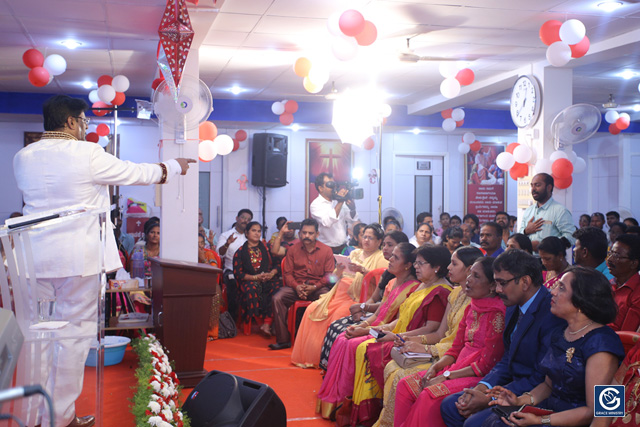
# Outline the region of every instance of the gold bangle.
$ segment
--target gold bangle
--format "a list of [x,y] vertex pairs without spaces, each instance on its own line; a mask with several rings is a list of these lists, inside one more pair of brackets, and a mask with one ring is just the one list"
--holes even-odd
[[524,392],[523,395],[528,395],[530,399],[530,405],[533,406],[535,405],[534,397],[533,397],[532,393],[528,392]]
[[162,176],[160,182],[159,180],[159,184],[165,184],[167,180],[167,174],[168,174],[166,165],[163,163],[159,163],[160,168],[161,166],[162,172]]
[[421,344],[425,345],[428,344],[426,335],[422,335],[420,336],[421,342]]

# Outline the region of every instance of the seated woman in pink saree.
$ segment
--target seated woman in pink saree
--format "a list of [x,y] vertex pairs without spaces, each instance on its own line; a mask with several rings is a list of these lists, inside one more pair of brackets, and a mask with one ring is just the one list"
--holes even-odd
[[328,327],[336,320],[349,315],[351,305],[359,300],[363,278],[366,273],[375,269],[388,267],[388,262],[384,257],[380,248],[384,234],[379,224],[371,224],[365,227],[363,238],[363,249],[356,249],[349,255],[351,262],[349,267],[350,273],[339,269],[335,270],[340,279],[330,291],[308,306],[306,310],[295,340],[291,358],[292,363],[303,368],[319,366],[321,349]]
[[338,403],[353,393],[353,380],[355,372],[355,354],[358,345],[370,338],[369,331],[370,327],[392,322],[396,317],[401,304],[413,293],[420,283],[416,278],[413,264],[415,260],[414,247],[411,243],[400,243],[393,249],[389,262],[388,272],[396,276],[389,284],[391,291],[383,300],[377,312],[359,324],[350,326],[338,336],[331,349],[326,374],[319,392],[317,411],[321,413],[324,418],[329,418]]
[[464,317],[452,346],[439,361],[435,363],[427,370],[405,377],[398,384],[395,402],[394,426],[421,426],[427,419],[430,426],[445,427],[439,411],[441,402],[447,395],[473,387],[489,372],[503,355],[503,337],[505,306],[501,300],[495,293],[495,283],[493,279],[493,258],[488,257],[475,262],[463,290],[471,299],[470,305],[466,308]]
[[351,424],[370,426],[378,419],[382,406],[382,387],[384,383],[384,368],[391,359],[390,353],[394,345],[395,334],[402,333],[407,336],[428,334],[437,331],[443,318],[451,286],[445,278],[451,257],[450,252],[443,246],[424,245],[416,250],[416,260],[414,264],[417,276],[422,283],[401,307],[397,321],[373,328],[387,334],[379,340],[368,340],[359,345],[356,351],[356,368],[354,380],[353,405],[351,412]]

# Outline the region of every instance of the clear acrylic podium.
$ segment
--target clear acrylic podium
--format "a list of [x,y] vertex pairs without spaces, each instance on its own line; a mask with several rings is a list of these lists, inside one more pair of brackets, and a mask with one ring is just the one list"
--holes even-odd
[[[47,361],[52,360],[56,341],[66,340],[70,343],[85,339],[98,341],[95,381],[95,407],[91,413],[96,416],[96,426],[102,426],[102,415],[104,352],[103,345],[105,320],[104,305],[106,282],[104,259],[106,233],[113,233],[107,218],[108,212],[104,209],[100,209],[74,206],[49,212],[34,223],[10,228],[6,225],[0,226],[0,241],[5,265],[0,270],[1,307],[12,310],[24,337],[24,342],[18,359],[13,382],[14,387],[26,385],[41,384],[46,390]],[[75,321],[71,319],[59,319],[69,322],[58,328],[49,330],[42,327],[53,326],[39,322],[37,309],[39,294],[37,282],[38,277],[47,277],[42,265],[36,265],[38,258],[38,243],[44,233],[49,233],[66,228],[85,227],[90,235],[95,233],[96,253],[89,256],[96,256],[98,268],[96,278],[99,295],[95,295],[98,303],[97,316],[94,321]],[[42,411],[49,411],[44,400],[40,395],[19,399],[4,404],[3,412],[9,412],[23,421],[27,427],[39,424]],[[18,225],[32,219],[32,215],[6,221],[18,221]],[[86,376],[83,394],[93,381],[86,380],[94,374],[88,371]],[[55,406],[56,396],[51,396]],[[56,323],[57,327],[65,322]]]

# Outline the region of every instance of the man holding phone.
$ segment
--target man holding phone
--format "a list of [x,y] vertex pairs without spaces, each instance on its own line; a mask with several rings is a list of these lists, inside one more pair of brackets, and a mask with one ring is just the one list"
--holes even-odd
[[315,301],[323,294],[329,291],[329,276],[334,270],[334,259],[331,248],[317,240],[318,232],[318,222],[313,219],[305,219],[301,224],[301,229],[299,233],[299,241],[288,249],[283,268],[284,286],[273,297],[273,313],[276,338],[276,343],[268,345],[273,351],[292,347],[287,325],[287,312],[289,307],[299,300]]

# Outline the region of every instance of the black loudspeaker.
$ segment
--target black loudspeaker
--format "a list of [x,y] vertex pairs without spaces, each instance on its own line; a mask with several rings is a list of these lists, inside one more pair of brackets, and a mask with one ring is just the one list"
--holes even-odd
[[253,135],[251,184],[255,186],[274,187],[282,187],[286,185],[287,167],[287,157],[288,149],[287,136],[283,135],[267,133],[257,133]]
[[181,408],[190,418],[192,427],[283,427],[287,424],[286,410],[283,403],[272,389],[267,385],[219,371],[213,371],[209,372],[191,392]]

